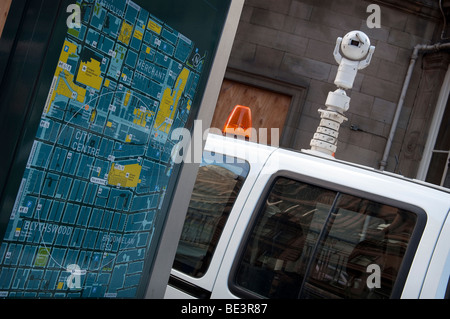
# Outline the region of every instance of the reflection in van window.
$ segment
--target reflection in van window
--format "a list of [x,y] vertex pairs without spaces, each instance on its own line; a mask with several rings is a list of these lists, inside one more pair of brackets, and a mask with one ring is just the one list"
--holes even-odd
[[261,297],[274,298],[389,298],[398,274],[399,269],[416,222],[416,215],[397,208],[361,198],[336,192],[284,178],[278,178],[274,184],[262,210],[256,221],[236,272],[235,283],[238,288]]
[[227,220],[230,213],[247,176],[250,167],[248,163],[239,159],[233,159],[230,162],[230,157],[223,157],[223,160],[217,160],[218,154],[215,154],[215,160],[209,157],[206,151],[198,173],[178,247],[174,263],[173,268],[191,276],[199,278],[205,274],[210,264],[214,252]]

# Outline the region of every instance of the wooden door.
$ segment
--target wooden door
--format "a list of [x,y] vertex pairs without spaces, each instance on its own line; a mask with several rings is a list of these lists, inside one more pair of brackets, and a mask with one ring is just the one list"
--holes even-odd
[[0,37],[1,37],[2,32],[7,18],[11,3],[12,0],[0,0]]
[[225,79],[223,82],[211,127],[222,129],[230,113],[236,105],[241,105],[249,107],[252,111],[252,118],[253,126],[258,133],[260,128],[267,128],[267,144],[272,145],[271,134],[271,129],[279,128],[279,138],[281,136],[289,109],[291,104],[292,97],[287,95],[241,83],[231,80]]

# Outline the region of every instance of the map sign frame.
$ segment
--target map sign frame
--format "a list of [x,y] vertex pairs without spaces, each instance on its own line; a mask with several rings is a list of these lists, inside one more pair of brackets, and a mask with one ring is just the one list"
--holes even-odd
[[[50,85],[44,98],[36,99],[36,106],[41,112],[37,128],[26,163],[0,247],[0,298],[139,298],[143,296],[154,252],[180,167],[171,160],[171,152],[177,141],[170,139],[173,128],[190,127],[197,114],[225,18],[227,5],[221,4],[217,14],[222,18],[213,26],[208,43],[194,24],[204,8],[216,2],[199,0],[187,11],[182,9],[182,1],[152,1],[152,5],[136,0],[76,0],[81,23],[67,25],[57,61],[46,61],[53,73],[45,75]],[[183,25],[176,16],[181,8],[189,18]],[[180,3],[180,8],[169,8],[175,3]],[[70,16],[65,11],[61,15]]]

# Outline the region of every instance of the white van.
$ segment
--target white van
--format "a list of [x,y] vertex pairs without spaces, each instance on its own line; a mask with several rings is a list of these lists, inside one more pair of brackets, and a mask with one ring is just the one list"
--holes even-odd
[[300,152],[296,152],[216,135],[209,135],[170,278],[165,298],[281,298],[286,299],[307,298],[449,298],[450,250],[450,191],[446,189],[361,166]]

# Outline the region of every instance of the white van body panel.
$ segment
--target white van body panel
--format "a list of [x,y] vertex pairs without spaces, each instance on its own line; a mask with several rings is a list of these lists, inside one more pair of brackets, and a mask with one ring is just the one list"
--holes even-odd
[[[234,140],[215,135],[210,135],[205,146],[205,151],[217,154],[221,156],[225,155],[238,158],[246,161],[250,163],[250,170],[240,194],[252,194],[252,188],[258,177],[267,159],[275,149],[267,146],[256,144],[252,144],[250,148],[247,142],[239,140]],[[224,229],[207,272],[202,278],[194,278],[174,269],[172,270],[171,274],[182,280],[192,283],[196,286],[212,292],[217,275],[228,245],[228,240],[233,231],[239,217],[239,214],[247,199],[245,196],[238,196]],[[183,296],[190,297],[190,295],[182,292],[173,293],[177,290],[172,288],[166,291],[165,297],[177,299]]]
[[[349,193],[365,194],[380,201],[387,199],[415,206],[426,214],[426,223],[402,291],[402,298],[443,298],[446,290],[450,272],[450,223],[449,218],[450,192],[421,182],[406,179],[393,174],[380,172],[373,169],[335,160],[331,160],[308,154],[269,147],[253,143],[235,140],[215,135],[209,135],[205,150],[245,159],[250,163],[250,172],[236,201],[222,234],[210,266],[206,274],[201,278],[193,278],[173,269],[172,275],[211,292],[211,298],[239,298],[229,290],[230,273],[255,210],[272,178],[277,175],[289,176],[302,181],[302,179],[312,183],[316,182],[332,189]],[[167,298],[182,298],[184,293],[175,292],[175,288],[169,286],[166,293]]]
[[450,248],[449,250],[450,242],[450,216],[447,216],[447,218],[441,232],[437,243],[434,248],[433,256],[429,266],[420,297],[424,299],[433,299],[442,298],[445,294],[448,286],[450,274]]

